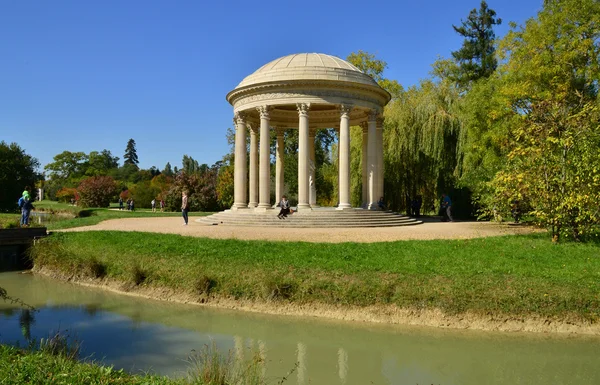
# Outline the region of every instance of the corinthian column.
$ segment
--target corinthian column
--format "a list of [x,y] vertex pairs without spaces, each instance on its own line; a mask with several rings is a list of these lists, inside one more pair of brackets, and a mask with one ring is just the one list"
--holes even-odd
[[257,127],[253,124],[250,128],[250,143],[249,186],[249,208],[255,208],[258,204],[258,148]]
[[315,159],[315,142],[316,130],[312,128],[309,132],[309,203],[311,207],[316,207],[316,191],[315,172],[316,168]]
[[276,190],[275,195],[276,201],[280,200],[283,194],[284,184],[284,129],[278,128],[276,130],[277,137],[276,148]]
[[260,150],[259,157],[260,155],[259,190],[259,203],[257,207],[263,209],[271,208],[270,199],[270,130],[269,126],[270,118],[268,106],[262,106],[257,108],[260,114]]
[[368,188],[368,126],[367,122],[361,123],[362,133],[362,148],[361,155],[362,177],[362,192],[361,207],[367,208],[369,203],[368,194],[369,189]]
[[379,197],[377,197],[377,170],[376,166],[377,162],[377,149],[376,126],[377,110],[371,110],[368,117],[368,173],[369,179],[368,183],[369,187],[369,199],[368,210],[378,210],[377,203]]
[[234,177],[234,200],[233,209],[247,208],[246,193],[246,178],[247,174],[246,169],[246,123],[244,114],[238,112],[235,114],[234,123],[236,128],[235,141]]
[[378,146],[377,153],[377,194],[378,198],[384,196],[384,162],[383,157],[384,153],[383,148],[383,119],[379,116],[376,121],[377,145]]
[[299,115],[299,137],[298,160],[298,210],[306,210],[310,209],[309,200],[309,130],[309,117],[308,112],[310,108],[310,104],[297,104],[297,107]]
[[350,125],[349,123],[351,106],[341,104],[340,109],[341,114],[340,121],[339,152],[339,200],[338,209],[344,209],[351,208],[350,201]]

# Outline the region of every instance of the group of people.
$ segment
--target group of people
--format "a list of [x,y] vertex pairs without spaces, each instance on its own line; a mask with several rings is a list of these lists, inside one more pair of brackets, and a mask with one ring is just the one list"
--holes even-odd
[[27,185],[23,192],[21,197],[18,201],[18,205],[21,210],[20,227],[29,227],[30,214],[34,207],[32,203],[32,198],[30,189]]
[[[135,206],[134,201],[132,198],[128,198],[126,202],[128,212],[129,211],[134,211]],[[124,202],[122,198],[120,196],[119,201],[119,210],[123,210],[124,208]]]
[[[153,199],[151,202],[151,206],[152,212],[156,212],[156,199]],[[160,211],[163,212],[165,207],[165,203],[162,199],[159,201]]]

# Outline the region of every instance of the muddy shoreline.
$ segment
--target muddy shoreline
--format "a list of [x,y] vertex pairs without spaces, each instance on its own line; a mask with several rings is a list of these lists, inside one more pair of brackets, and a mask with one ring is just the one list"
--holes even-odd
[[165,288],[146,286],[136,286],[130,283],[107,279],[93,279],[72,274],[67,274],[47,268],[33,268],[33,273],[83,286],[101,289],[120,294],[156,300],[234,310],[277,315],[311,317],[356,322],[424,326],[467,330],[469,329],[487,331],[600,335],[600,324],[593,323],[573,317],[568,319],[558,319],[535,316],[525,317],[514,317],[503,315],[466,313],[455,315],[444,314],[440,309],[412,309],[400,308],[394,305],[379,305],[363,307],[353,306],[337,306],[319,303],[298,304],[284,301],[263,301],[237,300],[229,298],[200,296]]

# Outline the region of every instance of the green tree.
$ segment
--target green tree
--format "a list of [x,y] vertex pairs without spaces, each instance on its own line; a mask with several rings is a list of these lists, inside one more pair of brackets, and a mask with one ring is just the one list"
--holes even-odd
[[119,167],[118,163],[119,159],[118,157],[113,157],[109,150],[104,149],[100,152],[94,151],[90,152],[88,158],[87,167],[85,171],[85,175],[92,176],[107,175],[110,171],[115,169]]
[[25,186],[33,187],[38,177],[35,170],[39,167],[39,163],[37,159],[28,154],[15,143],[8,144],[2,140],[0,143],[0,187],[0,212],[12,212],[17,210],[17,202],[23,191]]
[[348,61],[366,74],[373,78],[378,84],[392,95],[392,98],[396,98],[402,90],[402,86],[395,80],[391,80],[383,77],[384,70],[387,68],[387,63],[384,61],[376,58],[375,55],[359,50],[358,52],[349,54],[346,60]]
[[506,164],[492,182],[496,204],[505,209],[515,200],[523,200],[529,203],[531,213],[538,222],[551,228],[555,241],[564,235],[577,239],[598,229],[600,222],[598,203],[600,199],[600,124],[598,109],[598,86],[600,78],[600,2],[592,0],[547,1],[536,19],[530,19],[523,28],[514,27],[500,45],[506,61],[500,70],[504,75],[498,92],[512,121],[507,138],[507,145],[510,151]]
[[454,30],[459,34],[465,38],[462,46],[459,50],[452,52],[452,56],[458,65],[454,79],[460,86],[467,86],[478,79],[488,77],[496,70],[497,64],[497,60],[495,54],[495,34],[492,26],[501,24],[501,18],[495,18],[496,14],[494,10],[490,9],[485,1],[481,1],[479,10],[475,9],[471,10],[466,21],[462,21],[462,25],[458,27],[453,25]]
[[[385,194],[392,210],[406,210],[410,199],[418,195],[422,196],[424,208],[428,208],[437,201],[439,194],[445,192],[456,198],[452,190],[455,186],[461,124],[459,117],[459,92],[450,80],[446,79],[440,81],[424,80],[416,87],[412,87],[405,91],[384,110],[384,166]],[[466,207],[464,215],[470,214],[470,207]]]
[[129,140],[126,147],[124,158],[124,164],[127,165],[132,165],[136,166],[140,163],[139,162],[136,149],[136,144],[134,140],[135,139],[129,139]]
[[83,152],[77,152],[63,151],[63,152],[53,157],[54,162],[47,164],[43,169],[48,172],[49,179],[66,181],[68,180],[82,177],[85,173],[88,165],[89,157]]
[[165,176],[172,177],[174,174],[171,164],[168,161],[164,168],[162,172]]
[[[181,170],[188,174],[192,174],[201,172],[199,163],[190,156],[186,155],[183,155],[182,164],[182,168]],[[207,169],[208,166],[205,165]]]

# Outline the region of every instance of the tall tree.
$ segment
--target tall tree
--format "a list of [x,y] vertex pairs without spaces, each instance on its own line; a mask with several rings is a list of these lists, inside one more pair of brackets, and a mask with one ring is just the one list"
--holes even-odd
[[26,185],[32,189],[37,178],[35,170],[39,167],[39,163],[37,159],[29,155],[15,143],[8,144],[2,140],[0,143],[0,187],[0,212],[16,211],[17,207],[17,201]]
[[[199,163],[190,156],[184,154],[182,160],[182,169],[185,173],[189,175],[200,172],[200,167]],[[204,166],[208,167],[207,165]]]
[[164,175],[169,177],[174,175],[174,173],[171,165],[168,161],[164,168],[162,172]]
[[496,12],[488,7],[486,1],[481,1],[479,10],[475,9],[471,10],[466,21],[462,21],[462,25],[458,27],[453,25],[454,30],[459,34],[465,38],[462,46],[459,50],[452,52],[452,56],[458,65],[454,80],[461,86],[467,86],[471,83],[481,78],[488,77],[497,69],[497,60],[495,56],[495,34],[492,26],[501,24],[501,18],[495,18]]
[[124,164],[129,164],[137,166],[139,162],[136,149],[136,144],[134,140],[135,139],[129,139],[125,152],[124,159]]
[[529,202],[530,212],[539,222],[551,228],[555,240],[564,235],[577,239],[589,232],[599,232],[600,212],[598,205],[600,198],[600,114],[598,103],[598,83],[600,79],[600,3],[596,0],[555,0],[546,2],[537,19],[529,19],[524,28],[513,28],[500,45],[507,58],[501,72],[503,76],[499,91],[508,115],[513,117],[506,143],[510,151],[504,168],[491,183],[495,188],[495,205],[506,207],[516,200]]

